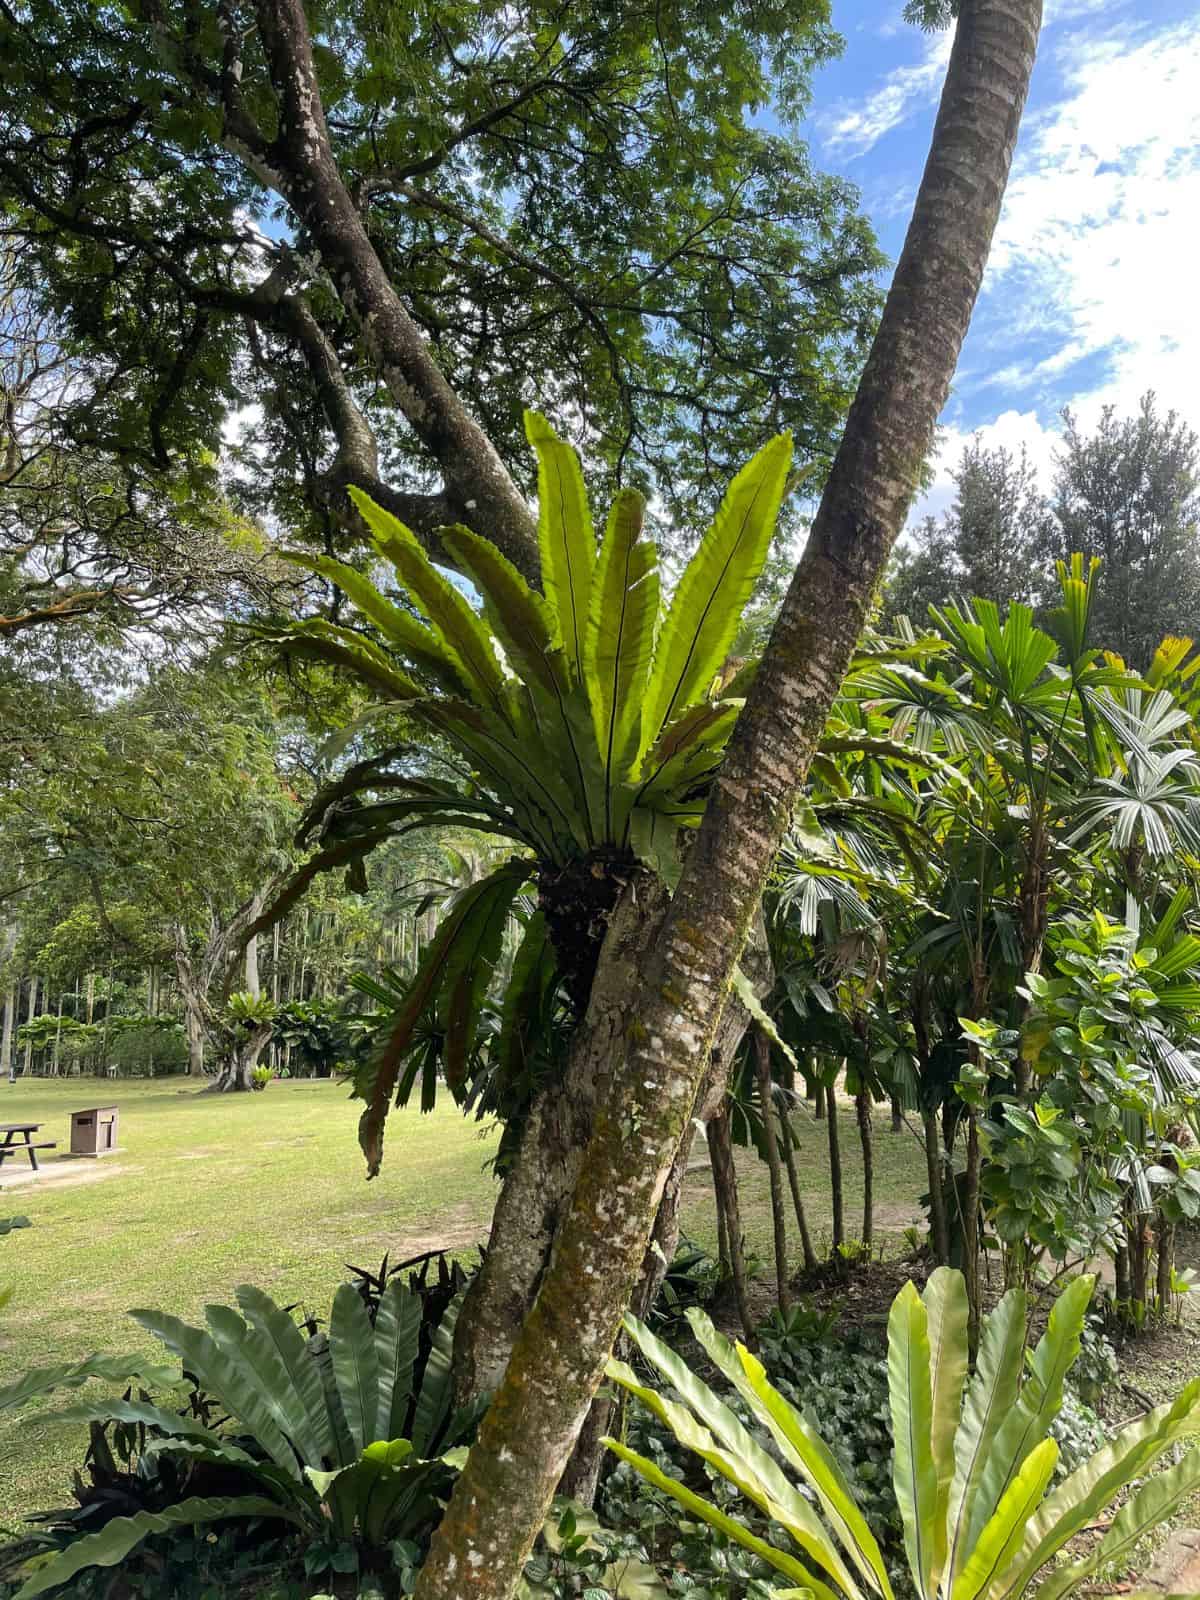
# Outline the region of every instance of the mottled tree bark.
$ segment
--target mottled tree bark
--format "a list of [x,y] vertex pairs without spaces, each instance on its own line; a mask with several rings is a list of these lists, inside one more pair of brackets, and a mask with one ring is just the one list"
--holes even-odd
[[754,1034],[756,1074],[764,1123],[772,1214],[777,1298],[778,1308],[785,1316],[790,1309],[786,1216],[782,1164],[779,1143],[781,1135],[777,1114],[771,1068],[770,1041],[760,1028]]
[[[666,916],[641,959],[619,1030],[604,1039],[606,1090],[555,1253],[416,1584],[416,1600],[508,1600],[598,1387],[621,1313],[633,1291],[656,1213],[768,871],[927,455],[974,303],[999,211],[1033,63],[1041,17],[1040,0],[963,0],[930,153],[901,259],[814,525]],[[586,1021],[574,1048],[596,1050],[595,1033]]]
[[487,436],[467,410],[435,362],[422,333],[402,303],[368,235],[363,216],[346,187],[331,148],[302,0],[258,0],[257,15],[280,108],[279,135],[255,157],[258,172],[286,198],[306,226],[343,304],[357,324],[392,399],[440,467],[456,517],[493,541],[532,583],[539,579],[536,526],[528,506]]

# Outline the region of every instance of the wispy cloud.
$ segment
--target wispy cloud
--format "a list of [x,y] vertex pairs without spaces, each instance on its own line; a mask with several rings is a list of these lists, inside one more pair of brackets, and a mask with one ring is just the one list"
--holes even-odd
[[1057,57],[1065,77],[1065,93],[1032,123],[1009,190],[989,268],[989,298],[1019,301],[1025,331],[1041,335],[1038,361],[1027,371],[1030,384],[1067,372],[1074,363],[1101,354],[1108,371],[1096,394],[1130,403],[1148,386],[1200,416],[1195,374],[1200,366],[1200,318],[1195,289],[1200,242],[1200,97],[1196,92],[1196,62],[1200,44],[1200,17],[1148,37],[1130,33],[1089,41],[1074,36]]
[[[1200,255],[1200,99],[1195,88],[1200,41],[1200,16],[1152,32],[1145,23],[1095,35],[1096,15],[1085,0],[1068,0],[1057,8],[1057,21],[1076,23],[1054,36],[1046,64],[1057,80],[1050,102],[1028,117],[989,266],[985,290],[938,455],[937,482],[915,514],[940,510],[951,498],[949,471],[976,422],[987,444],[1026,445],[1038,466],[1048,470],[1060,432],[1059,411],[1068,402],[1089,427],[1105,403],[1130,413],[1144,390],[1152,389],[1200,430],[1200,303],[1195,288]],[[1005,407],[989,418],[989,404]]]
[[949,31],[929,36],[920,61],[892,70],[868,96],[859,101],[841,103],[823,115],[818,124],[824,146],[830,153],[845,159],[864,155],[881,139],[904,122],[922,106],[931,103],[939,92],[951,48],[952,36]]

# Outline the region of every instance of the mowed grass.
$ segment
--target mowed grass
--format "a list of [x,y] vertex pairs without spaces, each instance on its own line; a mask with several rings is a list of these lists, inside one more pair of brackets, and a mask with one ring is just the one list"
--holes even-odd
[[[333,1082],[275,1082],[261,1095],[201,1095],[183,1079],[111,1083],[77,1079],[0,1085],[0,1122],[38,1120],[60,1148],[45,1162],[45,1176],[30,1181],[25,1160],[0,1167],[0,1215],[27,1214],[34,1226],[0,1239],[0,1282],[15,1283],[17,1296],[0,1315],[0,1385],[32,1366],[77,1360],[96,1350],[156,1349],[155,1343],[124,1315],[130,1307],[157,1307],[195,1321],[209,1301],[231,1302],[238,1283],[256,1282],[283,1303],[299,1302],[324,1317],[347,1262],[372,1265],[441,1246],[467,1255],[485,1237],[497,1187],[489,1166],[496,1135],[446,1104],[431,1114],[393,1112],[381,1176],[368,1184],[355,1133],[359,1107]],[[68,1500],[71,1470],[82,1461],[83,1429],[50,1421],[28,1409],[0,1417],[0,1526],[13,1527],[22,1513]],[[894,1239],[919,1213],[924,1158],[911,1134],[892,1135],[877,1118],[877,1231]],[[800,1181],[815,1232],[828,1236],[830,1217],[824,1125],[798,1114]],[[116,1104],[121,1117],[119,1154],[94,1161],[65,1159],[70,1111],[98,1104]],[[766,1263],[771,1245],[766,1167],[749,1155],[740,1162],[748,1249]],[[689,1175],[683,1223],[690,1236],[715,1249],[715,1220],[707,1172]],[[845,1163],[848,1237],[860,1233],[860,1158],[851,1109],[839,1117]]]

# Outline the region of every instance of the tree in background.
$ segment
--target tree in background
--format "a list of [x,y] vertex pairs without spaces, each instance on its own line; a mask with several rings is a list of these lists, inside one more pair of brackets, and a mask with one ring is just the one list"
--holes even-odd
[[1106,406],[1093,432],[1085,433],[1073,413],[1064,412],[1065,432],[1055,476],[1049,553],[1062,560],[1073,550],[1104,560],[1095,618],[1096,635],[1139,670],[1146,669],[1164,634],[1200,634],[1200,440],[1175,412],[1160,413],[1153,393],[1146,393],[1133,417],[1119,418],[1115,407]]
[[[343,489],[356,483],[422,534],[457,520],[492,538],[523,572],[537,577],[520,416],[529,402],[574,419],[604,477],[652,487],[672,520],[710,501],[765,435],[790,427],[806,461],[827,465],[878,306],[876,250],[851,186],[815,171],[795,130],[807,107],[811,72],[840,47],[823,0],[745,8],[733,19],[711,0],[623,5],[450,3],[405,10],[332,4],[306,15],[298,0],[139,0],[124,12],[25,0],[0,16],[0,182],[26,296],[62,311],[63,335],[103,381],[68,407],[68,434],[158,474],[217,449],[229,407],[242,407],[246,502],[326,542],[352,517]],[[768,132],[758,112],[768,103],[788,133]]]
[[78,415],[97,405],[108,377],[102,368],[84,362],[25,285],[20,254],[0,249],[0,639],[6,646],[33,628],[44,632],[86,617],[91,619],[96,642],[129,644],[129,635],[152,629],[157,639],[182,633],[193,643],[197,628],[211,634],[213,621],[225,612],[286,602],[288,574],[272,559],[270,541],[246,519],[235,515],[219,487],[214,457],[199,457],[163,471],[147,470],[116,442],[99,446],[77,428]]
[[914,533],[914,543],[898,549],[886,590],[886,609],[889,616],[907,615],[920,625],[931,605],[942,605],[958,597],[982,597],[999,601],[1013,599],[1036,604],[1040,597],[1034,586],[1045,573],[1049,514],[1033,467],[1024,451],[1017,455],[1003,447],[989,451],[977,436],[967,445],[954,472],[955,500],[940,520],[928,516]]
[[897,555],[885,589],[884,608],[889,619],[905,614],[920,626],[929,607],[970,595],[1003,603],[1013,598],[1043,609],[1056,599],[1038,581],[1075,552],[1103,560],[1094,610],[1095,636],[1137,668],[1145,670],[1164,635],[1200,633],[1200,440],[1174,412],[1160,413],[1152,393],[1144,395],[1134,416],[1123,418],[1109,405],[1090,434],[1068,409],[1049,496],[1025,454],[986,448],[977,436],[966,446],[955,473],[956,499],[940,520],[927,517]]

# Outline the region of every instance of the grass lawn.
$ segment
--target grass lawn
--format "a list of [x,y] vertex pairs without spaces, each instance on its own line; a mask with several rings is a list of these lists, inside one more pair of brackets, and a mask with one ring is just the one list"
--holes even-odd
[[[0,1281],[16,1282],[17,1296],[0,1315],[0,1384],[32,1366],[79,1359],[93,1351],[155,1345],[122,1315],[129,1307],[154,1306],[197,1320],[206,1301],[230,1301],[236,1284],[252,1280],[283,1302],[301,1301],[324,1316],[347,1261],[376,1265],[386,1249],[395,1259],[441,1245],[465,1252],[485,1235],[496,1186],[487,1166],[495,1139],[449,1106],[430,1115],[392,1113],[382,1175],[368,1185],[356,1139],[357,1106],[332,1082],[274,1083],[262,1095],[202,1096],[179,1078],[151,1083],[31,1080],[0,1086],[0,1121],[40,1120],[44,1137],[59,1141],[40,1178],[30,1178],[24,1160],[0,1168],[0,1215],[27,1214],[34,1226],[0,1239]],[[82,1431],[39,1420],[28,1409],[0,1419],[0,1525],[13,1526],[19,1513],[68,1499],[71,1469],[80,1461]],[[919,1213],[924,1158],[910,1134],[890,1135],[883,1116],[877,1122],[876,1177],[879,1233],[896,1237]],[[70,1110],[111,1103],[121,1109],[120,1151],[98,1161],[64,1159]],[[824,1125],[800,1117],[800,1176],[818,1239],[829,1227]],[[770,1255],[766,1168],[752,1158],[744,1161],[743,1205],[748,1247],[765,1262]],[[706,1172],[689,1178],[683,1225],[694,1238],[715,1248],[715,1221]],[[852,1110],[839,1118],[847,1177],[847,1233],[860,1232],[859,1159]]]

